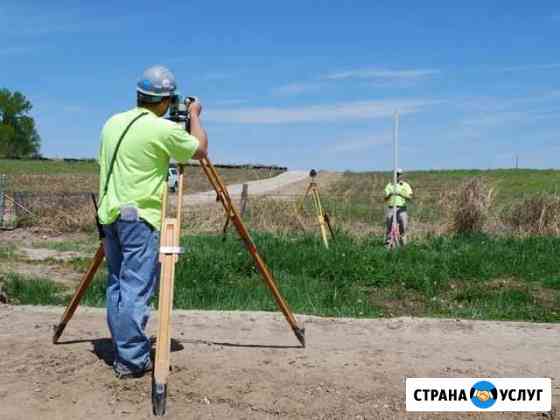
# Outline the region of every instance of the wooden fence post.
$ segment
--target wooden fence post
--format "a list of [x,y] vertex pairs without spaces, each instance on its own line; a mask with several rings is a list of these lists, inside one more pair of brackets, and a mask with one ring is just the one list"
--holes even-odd
[[240,216],[243,218],[245,214],[248,197],[248,183],[247,185],[246,183],[242,185],[242,190],[240,202]]

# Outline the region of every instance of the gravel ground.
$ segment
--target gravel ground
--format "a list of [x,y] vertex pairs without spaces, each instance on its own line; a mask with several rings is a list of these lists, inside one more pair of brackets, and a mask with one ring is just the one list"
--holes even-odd
[[[522,323],[403,318],[366,320],[298,317],[306,326],[307,348],[301,348],[282,317],[276,313],[183,311],[176,310],[173,315],[172,373],[169,378],[168,419],[399,419],[403,418],[430,419],[490,418],[495,419],[542,419],[544,414],[407,414],[404,405],[404,379],[410,377],[553,377],[553,407],[560,395],[557,379],[560,374],[560,325]],[[94,418],[98,420],[151,418],[150,377],[122,382],[114,379],[109,364],[113,355],[102,309],[80,308],[57,346],[51,344],[52,327],[59,319],[63,308],[0,306],[0,407],[2,419],[63,419]],[[148,328],[153,335],[156,324],[154,316]]]

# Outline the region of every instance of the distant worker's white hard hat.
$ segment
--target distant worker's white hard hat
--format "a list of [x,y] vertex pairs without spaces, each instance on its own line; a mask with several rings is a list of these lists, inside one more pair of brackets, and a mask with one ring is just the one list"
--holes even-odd
[[397,168],[396,173],[399,174],[403,174],[404,172],[402,168]]
[[142,97],[142,99],[148,102],[157,102],[161,101],[163,97],[168,97],[173,95],[177,87],[175,76],[173,74],[170,70],[163,66],[157,65],[146,69],[137,84],[137,91]]

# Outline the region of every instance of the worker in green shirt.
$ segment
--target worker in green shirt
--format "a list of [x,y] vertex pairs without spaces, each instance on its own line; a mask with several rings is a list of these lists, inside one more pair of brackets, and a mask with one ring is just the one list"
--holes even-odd
[[189,104],[191,133],[186,132],[181,126],[162,117],[166,114],[175,94],[176,84],[174,75],[164,66],[155,66],[146,70],[137,85],[137,107],[125,112],[114,115],[106,122],[102,130],[98,161],[100,168],[99,201],[98,217],[105,235],[103,240],[108,269],[107,292],[107,318],[115,354],[113,369],[118,378],[139,377],[153,368],[150,358],[151,344],[144,331],[150,314],[148,303],[153,295],[159,273],[159,252],[162,194],[166,185],[166,179],[171,158],[181,162],[206,157],[209,140],[199,118],[202,108],[199,102]]
[[389,182],[385,188],[384,193],[384,198],[386,205],[385,219],[386,223],[386,245],[390,244],[389,243],[395,208],[397,211],[397,220],[399,227],[400,236],[402,244],[406,244],[406,234],[408,230],[408,226],[409,220],[407,210],[407,201],[411,200],[413,195],[413,190],[409,183],[403,179],[403,170],[399,168],[397,170],[397,181],[396,186],[393,181]]

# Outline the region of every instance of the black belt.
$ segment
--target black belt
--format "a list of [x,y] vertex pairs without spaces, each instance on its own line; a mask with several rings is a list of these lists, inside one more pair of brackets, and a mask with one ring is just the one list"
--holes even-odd
[[390,206],[387,208],[391,209],[398,208],[396,209],[403,210],[407,210],[407,207],[405,206]]

